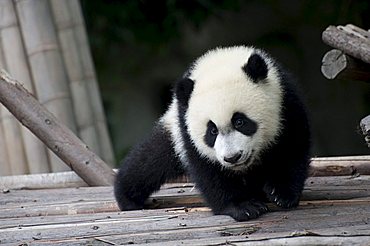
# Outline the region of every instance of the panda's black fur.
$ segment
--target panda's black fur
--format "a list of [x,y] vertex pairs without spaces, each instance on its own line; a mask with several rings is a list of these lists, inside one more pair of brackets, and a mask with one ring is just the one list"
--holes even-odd
[[[289,208],[297,206],[306,180],[310,157],[310,131],[305,107],[300,98],[289,75],[274,62],[272,64],[278,73],[282,90],[281,121],[281,129],[274,142],[262,151],[256,163],[244,171],[236,171],[219,165],[202,154],[191,139],[186,121],[186,116],[195,83],[190,77],[191,71],[186,73],[187,76],[177,82],[174,89],[174,96],[177,100],[178,119],[176,121],[181,132],[185,158],[180,158],[174,147],[174,141],[171,137],[171,133],[164,125],[162,121],[157,122],[150,136],[132,149],[123,162],[117,176],[114,189],[117,202],[121,210],[142,209],[145,201],[152,193],[158,190],[165,181],[187,173],[200,191],[214,213],[228,215],[239,221],[255,218],[269,210],[264,203],[268,200],[284,208]],[[268,68],[264,60],[268,55],[251,55],[249,61],[242,69],[254,83],[265,83]]]

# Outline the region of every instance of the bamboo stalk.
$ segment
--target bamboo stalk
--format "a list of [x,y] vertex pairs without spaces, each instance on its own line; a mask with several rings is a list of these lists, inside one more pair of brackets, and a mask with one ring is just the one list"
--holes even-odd
[[[5,141],[4,128],[4,127],[1,115],[3,110],[7,110],[1,105],[0,106],[0,157],[1,155],[0,162],[0,176],[9,175],[11,175],[11,169],[7,151],[7,146]],[[2,46],[2,35],[0,30],[0,67],[5,67],[4,64],[4,58]],[[2,1],[1,3],[0,1],[0,9],[1,7]]]
[[97,130],[94,123],[94,116],[90,101],[90,97],[87,86],[87,79],[84,75],[81,59],[81,57],[74,30],[76,24],[73,19],[72,13],[69,8],[69,3],[76,0],[65,1],[53,0],[50,3],[56,26],[58,33],[59,43],[60,41],[65,66],[66,66],[73,103],[76,121],[79,135],[84,142],[96,153],[100,155],[101,153],[97,134]]
[[55,116],[44,108],[26,89],[16,81],[12,79],[3,71],[0,74],[0,100],[2,104],[8,108],[21,123],[32,131],[37,136],[57,155],[88,184],[92,186],[99,186],[112,185],[114,180],[114,171],[110,168],[79,139],[65,125],[61,124]]
[[[24,149],[21,130],[19,125],[17,121],[9,112],[6,108],[1,108],[1,121],[3,128],[3,139],[5,142],[6,152],[7,150],[8,163],[5,165],[9,168],[3,167],[8,170],[4,171],[8,174],[9,170],[13,174],[21,174],[28,173],[28,169]],[[1,17],[1,30],[0,34],[1,38],[2,62],[2,67],[6,67],[5,49],[4,45],[10,37],[3,35],[5,30],[12,27],[16,25],[16,21],[14,17],[14,12],[12,8],[13,6],[11,0],[1,1],[0,9],[2,10]],[[9,41],[12,42],[13,40]]]
[[[4,56],[7,70],[17,79],[23,81],[26,89],[32,93],[34,93],[33,87],[29,70],[25,53],[19,28],[15,14],[15,10],[12,1],[5,0],[7,1],[2,1],[2,9],[7,8],[4,12],[14,24],[2,29],[2,33]],[[23,141],[23,146],[25,151],[26,159],[25,165],[27,165],[30,173],[45,173],[50,171],[46,148],[43,143],[34,136],[28,129],[23,127],[19,123],[15,123],[21,127],[21,133]],[[19,153],[12,153],[17,155]]]
[[[59,119],[65,124],[74,132],[76,132],[76,124],[74,120],[74,116],[70,92],[68,84],[68,79],[60,52],[58,40],[50,10],[49,1],[45,0],[37,1],[16,1],[16,5],[25,46],[29,61],[35,88],[39,101]],[[49,152],[52,171],[63,171],[68,170],[67,166],[62,163],[53,153]]]
[[84,78],[87,79],[87,88],[89,92],[90,98],[90,102],[93,110],[94,118],[94,122],[96,127],[101,151],[102,159],[111,165],[115,165],[115,160],[112,145],[107,126],[104,110],[102,103],[102,99],[96,77],[95,72],[88,41],[84,22],[80,4],[79,5],[79,1],[73,0],[75,1],[67,1],[72,18],[74,18],[74,31],[77,42],[80,57],[84,73]]

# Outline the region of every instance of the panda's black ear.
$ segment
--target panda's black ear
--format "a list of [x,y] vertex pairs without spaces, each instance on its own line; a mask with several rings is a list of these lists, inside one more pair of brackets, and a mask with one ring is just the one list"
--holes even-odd
[[175,88],[175,93],[179,103],[183,106],[187,106],[190,98],[190,96],[193,90],[194,85],[194,81],[189,78],[182,78],[176,83]]
[[254,53],[249,57],[248,61],[242,68],[245,73],[253,80],[253,82],[257,83],[262,80],[266,78],[268,73],[268,68],[266,63],[264,59],[258,54]]

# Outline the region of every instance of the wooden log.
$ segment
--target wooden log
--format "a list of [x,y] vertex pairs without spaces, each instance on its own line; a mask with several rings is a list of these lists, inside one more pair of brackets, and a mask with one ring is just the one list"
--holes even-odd
[[[63,123],[76,134],[76,127],[67,75],[65,69],[60,51],[59,44],[49,4],[48,0],[40,0],[38,1],[15,1],[16,9],[18,18],[22,33],[23,40],[28,58],[31,72],[35,88],[35,92],[39,101]],[[55,155],[49,151],[49,155],[52,171],[64,171],[68,170],[68,166],[64,165],[62,161]]]
[[354,175],[370,175],[370,156],[349,156],[347,157],[331,157],[313,158],[310,167],[309,176],[331,176]]
[[[12,23],[1,29],[2,44],[4,53],[5,67],[15,78],[23,82],[26,89],[34,94],[34,90],[25,52],[19,27],[17,21],[12,0],[5,0],[0,3],[1,4],[0,8],[4,10],[3,14],[7,16],[8,20]],[[47,149],[42,142],[33,135],[27,128],[23,127],[14,119],[14,127],[20,127],[21,137],[17,140],[22,142],[20,147],[24,147],[25,157],[23,164],[20,159],[15,165],[26,165],[30,173],[45,173],[50,171],[47,153]],[[19,155],[19,152],[14,152],[10,155]],[[11,150],[14,146],[8,143]]]
[[370,148],[370,115],[368,116],[367,116],[360,121],[360,127],[364,136],[365,136],[365,140],[369,148]]
[[112,169],[110,168],[79,139],[73,133],[70,129],[60,123],[55,116],[48,111],[21,85],[16,81],[12,79],[3,71],[0,74],[0,100],[17,119],[37,136],[59,157],[73,170],[88,184],[94,186],[103,185],[112,185],[115,175]]
[[[14,204],[22,203],[24,207],[55,203],[56,204],[74,204],[82,202],[88,203],[93,201],[106,202],[114,202],[113,187],[79,187],[77,188],[49,189],[35,190],[31,191],[27,190],[13,190],[5,189],[8,193],[4,194],[0,201],[0,205],[4,209],[8,207],[13,207]],[[302,199],[302,201],[311,202],[323,202],[320,200],[336,200],[339,204],[348,199],[356,200],[360,203],[368,203],[370,198],[369,190],[370,184],[370,176],[362,176],[355,178],[346,176],[336,177],[311,177],[307,180]],[[146,203],[148,207],[177,207],[203,205],[199,192],[191,182],[184,184],[167,184],[162,186],[160,191],[152,195],[150,199]],[[51,174],[43,174],[42,176],[49,179]],[[81,193],[85,196],[82,201]]]
[[370,33],[364,30],[359,31],[359,28],[355,27],[352,25],[346,25],[345,27],[341,26],[336,27],[334,26],[329,26],[322,34],[322,40],[328,45],[332,47],[340,50],[349,55],[353,57],[361,60],[366,63],[370,64]]
[[80,187],[88,186],[76,173],[72,172],[59,172],[57,173],[46,173],[34,175],[20,175],[6,176],[0,177],[0,190],[15,189],[28,189],[26,190],[35,189],[48,189],[57,188]]
[[365,63],[359,60],[354,59],[347,55],[342,51],[336,49],[332,49],[323,56],[322,62],[321,71],[324,76],[328,79],[342,79],[355,80],[369,82],[370,80],[370,64]]
[[[370,156],[348,156],[346,157],[330,157],[312,158],[309,175],[313,177],[334,176],[347,176],[370,175]],[[22,176],[0,177],[0,189],[34,189],[45,188],[43,189],[52,188],[77,187],[86,185],[75,172],[64,172],[60,173],[55,173],[46,175],[40,174]],[[188,183],[189,179],[183,179]],[[42,183],[38,183],[39,180],[43,180]],[[173,179],[170,183],[174,183]],[[177,183],[182,181],[177,180]]]

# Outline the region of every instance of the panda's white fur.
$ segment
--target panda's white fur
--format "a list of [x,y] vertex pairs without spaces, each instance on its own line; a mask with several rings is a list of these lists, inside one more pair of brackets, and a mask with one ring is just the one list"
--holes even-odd
[[165,129],[169,132],[171,137],[171,141],[175,150],[176,155],[178,156],[184,166],[186,166],[188,162],[186,154],[186,149],[184,145],[183,138],[181,135],[180,123],[179,122],[178,111],[177,100],[175,97],[164,115],[159,119],[159,123],[163,125]]
[[[274,141],[281,128],[280,116],[282,95],[282,89],[280,85],[280,79],[275,68],[268,57],[262,52],[251,47],[238,46],[227,48],[219,48],[208,52],[198,59],[189,71],[190,77],[195,83],[186,117],[186,122],[191,139],[201,155],[212,161],[217,161],[226,167],[232,167],[236,170],[245,169],[247,165],[243,166],[233,165],[224,161],[224,157],[230,156],[239,151],[243,151],[243,155],[239,162],[241,163],[251,157],[250,161],[258,159],[259,154]],[[161,120],[171,134],[176,152],[182,161],[186,163],[186,153],[180,131],[177,114],[177,103],[175,99]],[[242,69],[252,53],[257,53],[263,57],[268,66],[268,74],[265,83],[255,84]],[[258,123],[258,130],[252,137],[246,136],[236,131],[228,132],[231,116],[236,112],[241,112]],[[204,141],[204,137],[209,119],[213,121],[220,130],[220,134],[217,138],[214,148],[207,146]]]

